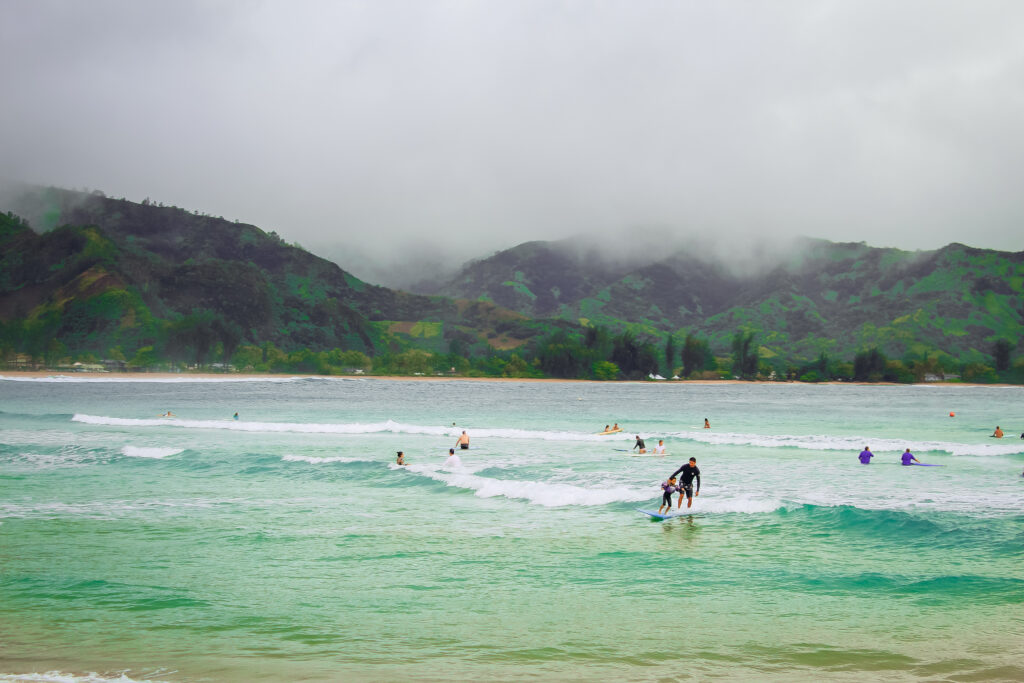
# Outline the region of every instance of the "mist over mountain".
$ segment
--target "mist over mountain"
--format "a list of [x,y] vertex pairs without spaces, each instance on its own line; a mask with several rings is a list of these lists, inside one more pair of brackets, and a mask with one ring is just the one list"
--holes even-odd
[[935,347],[962,359],[986,356],[998,338],[1019,339],[1024,328],[1024,253],[976,249],[957,243],[932,251],[911,251],[803,238],[781,241],[767,247],[735,248],[730,258],[695,243],[658,257],[609,259],[598,249],[570,241],[525,243],[468,264],[453,279],[427,292],[448,296],[481,299],[533,316],[550,316],[593,324],[613,325],[626,321],[652,335],[685,331],[707,336],[721,352],[738,329],[755,331],[766,356],[811,357],[822,351],[847,356],[872,345],[896,356]]

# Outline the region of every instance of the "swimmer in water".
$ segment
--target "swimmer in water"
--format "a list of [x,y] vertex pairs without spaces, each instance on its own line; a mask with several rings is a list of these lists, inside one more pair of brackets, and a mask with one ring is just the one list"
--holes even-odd
[[458,439],[456,445],[460,447],[460,449],[464,450],[469,449],[470,445],[470,440],[466,431],[464,429],[461,435]]
[[160,415],[160,417],[166,417],[164,418],[171,417],[175,417],[175,415],[170,411],[165,412],[165,413]]
[[858,455],[860,463],[865,465],[870,464],[870,461],[874,454],[870,450],[868,446],[865,446],[863,451]]
[[404,454],[401,450],[397,452],[396,464],[400,466],[405,466],[406,464],[404,458]]
[[659,440],[657,445],[654,447],[653,451],[655,454],[664,455],[666,450],[663,440]]
[[710,425],[708,418],[705,418],[704,423],[704,429],[709,429],[711,428]]
[[904,466],[908,466],[914,463],[920,464],[918,460],[914,456],[908,447],[901,456],[901,464]]
[[458,455],[455,454],[454,448],[450,448],[448,456],[444,464],[444,466],[449,468],[454,467],[461,467],[462,463]]
[[992,433],[992,437],[997,438],[1003,438],[1004,434],[1002,429],[997,425],[993,434]]

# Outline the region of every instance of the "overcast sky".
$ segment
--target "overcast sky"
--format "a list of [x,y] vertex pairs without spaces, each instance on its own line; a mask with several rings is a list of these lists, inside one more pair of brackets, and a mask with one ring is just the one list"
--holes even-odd
[[112,196],[159,201],[259,225],[352,267],[357,256],[459,260],[528,240],[651,227],[679,234],[795,234],[908,248],[934,248],[950,242],[1024,251],[1024,1],[938,0],[581,2],[537,1],[194,2],[0,0],[0,177],[102,191]]

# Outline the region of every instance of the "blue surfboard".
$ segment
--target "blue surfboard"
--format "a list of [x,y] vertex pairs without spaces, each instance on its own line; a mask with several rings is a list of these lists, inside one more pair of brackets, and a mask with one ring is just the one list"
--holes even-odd
[[636,510],[641,513],[647,515],[656,520],[662,521],[663,520],[678,517],[688,517],[693,515],[690,513],[674,513],[670,512],[665,514],[661,514],[656,511],[637,508]]

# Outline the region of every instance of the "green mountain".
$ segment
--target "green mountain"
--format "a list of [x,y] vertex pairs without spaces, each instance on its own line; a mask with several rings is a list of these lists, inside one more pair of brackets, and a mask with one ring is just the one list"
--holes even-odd
[[111,347],[120,347],[127,356],[148,345],[167,355],[210,360],[218,347],[227,358],[238,345],[272,343],[283,350],[339,348],[374,353],[398,352],[413,347],[446,353],[453,342],[462,350],[515,349],[550,327],[490,303],[410,294],[365,283],[333,264],[256,227],[168,207],[108,198],[102,195],[49,189],[24,194],[13,204],[48,230],[38,233],[14,213],[0,214],[0,346],[41,356],[44,351],[93,351],[102,358]]
[[793,243],[786,259],[746,275],[688,249],[641,265],[635,261],[619,264],[582,249],[573,242],[530,242],[471,263],[436,292],[446,295],[490,301],[529,315],[557,316],[567,320],[622,327],[654,337],[687,330],[708,338],[713,349],[724,354],[738,329],[756,332],[762,359],[810,360],[825,352],[833,357],[852,358],[857,351],[876,346],[890,356],[921,355],[937,349],[965,362],[988,359],[996,339],[1018,340],[1024,330],[1024,253],[1007,253],[952,244],[938,250],[915,252],[806,239]]

